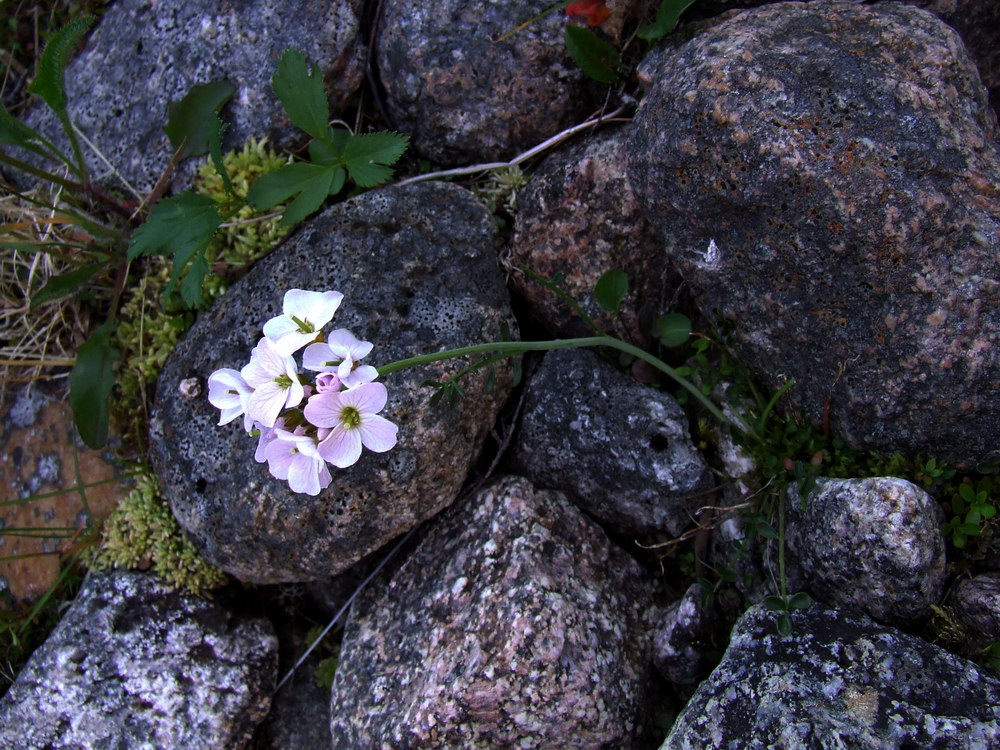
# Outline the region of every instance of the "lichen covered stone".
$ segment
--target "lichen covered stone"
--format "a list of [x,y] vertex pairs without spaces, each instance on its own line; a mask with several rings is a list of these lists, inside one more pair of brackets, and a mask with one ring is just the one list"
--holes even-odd
[[650,705],[655,696],[650,667],[650,642],[642,616],[651,603],[651,588],[641,568],[559,493],[536,490],[526,480],[509,476],[437,518],[418,548],[391,580],[365,592],[355,605],[346,628],[331,698],[331,725],[334,747],[453,748],[491,747],[636,748],[651,718]]
[[[151,423],[151,457],[163,490],[177,518],[206,560],[240,579],[262,583],[319,580],[341,572],[382,545],[453,502],[511,386],[510,365],[498,364],[493,387],[487,391],[485,370],[461,381],[468,394],[452,408],[431,405],[424,379],[442,380],[466,363],[461,359],[403,371],[384,378],[389,402],[382,415],[399,426],[398,444],[388,453],[365,452],[351,468],[333,471],[334,482],[316,497],[296,493],[253,459],[258,441],[244,433],[241,420],[219,427],[219,411],[208,402],[204,382],[217,368],[242,368],[261,336],[263,323],[280,313],[286,289],[337,290],[346,295],[328,330],[344,327],[376,346],[365,361],[376,366],[419,354],[500,339],[502,323],[516,330],[494,248],[495,223],[471,194],[457,186],[435,183],[369,192],[310,219],[203,313],[170,357],[159,379],[156,406]],[[191,383],[201,383],[200,392],[192,394]]]
[[277,669],[277,642],[269,620],[234,613],[201,597],[181,594],[152,576],[131,572],[91,575],[56,629],[34,654],[0,702],[0,746],[20,750],[42,747],[60,749],[111,747],[146,748],[183,747],[223,750],[245,747],[257,723],[267,714]]

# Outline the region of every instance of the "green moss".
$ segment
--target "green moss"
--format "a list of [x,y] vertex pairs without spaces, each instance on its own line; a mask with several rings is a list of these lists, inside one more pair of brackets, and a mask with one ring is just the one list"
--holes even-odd
[[151,568],[153,572],[172,585],[195,594],[203,594],[228,582],[225,573],[202,560],[191,543],[183,534],[166,501],[162,496],[155,478],[145,474],[138,480],[135,488],[119,505],[104,524],[102,543],[91,556],[90,565],[96,570],[109,570],[114,568],[141,569]]

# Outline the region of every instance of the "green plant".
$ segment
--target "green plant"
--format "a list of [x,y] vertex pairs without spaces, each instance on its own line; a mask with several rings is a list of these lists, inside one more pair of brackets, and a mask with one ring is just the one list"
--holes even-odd
[[953,516],[942,526],[942,532],[956,548],[965,548],[969,537],[982,535],[984,523],[995,516],[997,511],[991,497],[997,492],[993,480],[990,476],[982,476],[975,485],[969,478],[958,485],[957,491],[952,494],[950,506]]

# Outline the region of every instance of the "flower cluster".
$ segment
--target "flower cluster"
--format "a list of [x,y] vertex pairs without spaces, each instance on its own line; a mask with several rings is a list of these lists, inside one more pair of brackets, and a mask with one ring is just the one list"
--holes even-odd
[[[396,444],[398,426],[378,415],[388,400],[385,386],[375,382],[377,369],[359,362],[374,348],[371,342],[361,341],[346,329],[333,330],[325,339],[321,329],[329,323],[344,297],[337,291],[320,292],[291,289],[284,295],[283,314],[268,321],[263,327],[264,336],[251,352],[250,361],[240,370],[225,368],[213,372],[208,381],[210,402],[221,411],[219,425],[227,424],[242,415],[245,431],[260,438],[254,459],[268,464],[271,475],[287,481],[293,491],[316,495],[333,481],[327,463],[343,469],[357,462],[363,447],[376,452],[386,452]],[[314,374],[310,382],[307,373],[300,373],[293,355],[304,347],[302,367]]]

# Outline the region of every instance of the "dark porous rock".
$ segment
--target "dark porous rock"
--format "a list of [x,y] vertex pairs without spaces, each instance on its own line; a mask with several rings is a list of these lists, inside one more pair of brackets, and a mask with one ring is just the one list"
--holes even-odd
[[152,576],[128,571],[90,577],[56,629],[34,654],[0,703],[0,746],[14,750],[33,748],[197,748],[227,750],[246,747],[254,728],[267,714],[277,669],[277,641],[269,620],[236,614],[204,598],[179,593]]
[[546,0],[523,2],[446,0],[419,6],[405,0],[388,0],[384,3],[377,41],[377,61],[390,118],[398,128],[412,137],[413,146],[420,154],[445,165],[505,160],[585,118],[599,101],[594,92],[598,90],[571,59],[564,45],[565,14],[553,13],[534,22],[503,41],[494,41],[550,5]]
[[948,603],[956,620],[960,623],[963,631],[971,640],[970,647],[979,650],[992,642],[1000,642],[1000,574],[992,573],[961,580],[957,583],[949,598]]
[[[625,175],[624,129],[589,134],[585,139],[547,158],[535,171],[528,185],[518,194],[518,208],[510,254],[514,265],[524,265],[547,278],[563,272],[561,287],[601,326],[630,341],[646,341],[650,321],[670,308],[677,279],[663,256],[661,242],[646,220]],[[522,273],[512,273],[515,287],[534,314],[552,334],[563,337],[591,335],[591,329],[554,293]],[[592,293],[600,276],[611,269],[623,269],[630,279],[630,289],[619,315],[610,315],[598,305]]]
[[512,458],[513,470],[529,478],[537,486],[564,491],[577,505],[603,523],[622,533],[647,533],[664,530],[677,535],[689,525],[696,509],[705,502],[696,495],[712,485],[710,470],[690,438],[687,416],[670,395],[643,385],[592,353],[581,350],[557,350],[548,352],[529,384],[519,435]]
[[333,470],[333,483],[316,497],[296,493],[254,461],[257,440],[247,436],[240,421],[217,427],[219,412],[204,398],[186,398],[178,389],[187,378],[206,379],[216,368],[242,368],[260,337],[263,323],[281,312],[284,292],[292,288],[343,291],[345,298],[327,330],[344,327],[376,347],[365,361],[377,366],[419,354],[501,338],[502,323],[515,327],[494,248],[495,222],[469,192],[454,185],[431,183],[371,192],[333,207],[302,225],[284,244],[260,262],[200,317],[172,354],[159,378],[157,402],[151,425],[152,458],[164,492],[182,527],[190,534],[205,558],[240,579],[261,583],[319,580],[339,572],[453,502],[511,386],[510,366],[498,366],[494,387],[487,392],[484,370],[462,381],[468,395],[450,409],[430,405],[431,392],[420,384],[427,378],[441,380],[459,369],[464,359],[409,369],[385,378],[389,401],[383,415],[399,426],[398,444],[382,455],[365,451],[358,462],[346,470]]
[[678,693],[687,697],[692,694],[699,681],[707,675],[712,663],[708,652],[712,649],[714,625],[712,607],[705,602],[706,589],[701,583],[695,583],[688,588],[681,600],[676,602],[665,611],[655,632],[653,659],[660,674],[671,683]]
[[775,632],[775,613],[756,605],[738,621],[724,659],[697,691],[678,718],[660,750],[799,748],[943,748],[987,750],[1000,745],[1000,682],[975,665],[918,638],[875,624],[864,617],[817,606],[791,613],[791,635],[783,637]]
[[345,632],[331,700],[333,747],[453,748],[494,747],[633,748],[646,728],[654,689],[649,638],[643,616],[651,604],[651,588],[641,568],[559,493],[535,490],[526,480],[510,476],[437,518],[419,547],[389,583],[367,590],[355,605]]
[[662,48],[643,64],[649,90],[634,121],[628,148],[629,179],[703,311],[715,321],[732,320],[734,349],[771,388],[776,389],[790,378],[797,384],[787,393],[793,407],[818,423],[827,411],[832,429],[853,447],[938,455],[959,464],[1000,455],[1000,351],[995,342],[1000,323],[998,254],[1000,246],[1000,169],[996,120],[978,76],[957,34],[927,12],[901,4],[779,3],[741,13],[674,49]]
[[[154,186],[174,152],[163,130],[170,103],[180,100],[193,85],[227,79],[237,90],[222,114],[231,125],[225,136],[224,147],[234,148],[252,136],[268,136],[281,147],[290,146],[303,135],[289,124],[270,84],[283,51],[293,46],[317,64],[322,73],[335,111],[343,108],[362,80],[363,48],[358,41],[358,24],[350,0],[291,3],[255,0],[232,3],[219,0],[120,0],[110,5],[81,54],[69,64],[66,74],[70,118],[113,166],[144,195]],[[38,107],[30,118],[31,124],[54,136],[62,132],[48,108]],[[85,155],[94,175],[109,180],[106,163],[84,145]],[[193,177],[193,164],[188,164],[181,177]]]
[[946,581],[944,538],[939,530],[943,515],[937,502],[922,489],[903,479],[892,477],[862,479],[819,479],[803,505],[796,484],[789,485],[786,504],[787,520],[786,540],[788,553],[795,557],[807,586],[818,598],[831,604],[861,611],[882,622],[906,626],[927,618],[943,594]]

